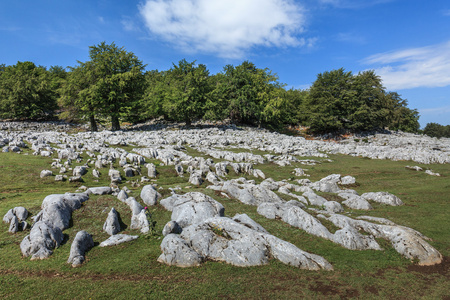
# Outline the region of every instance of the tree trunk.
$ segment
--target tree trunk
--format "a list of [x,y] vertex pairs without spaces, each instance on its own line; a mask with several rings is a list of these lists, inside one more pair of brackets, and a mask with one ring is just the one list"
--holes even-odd
[[89,118],[90,122],[90,130],[93,132],[97,132],[98,130],[98,129],[95,118],[94,116],[90,116]]
[[120,125],[119,118],[116,116],[111,116],[112,130],[113,131],[120,130]]

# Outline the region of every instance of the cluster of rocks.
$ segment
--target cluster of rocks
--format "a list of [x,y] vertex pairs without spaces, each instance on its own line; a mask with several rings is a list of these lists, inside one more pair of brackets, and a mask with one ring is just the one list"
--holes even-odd
[[192,192],[182,195],[175,194],[161,201],[161,205],[172,212],[171,220],[164,228],[165,237],[161,244],[162,255],[157,260],[170,265],[184,267],[197,266],[206,260],[223,261],[238,266],[254,266],[267,264],[271,256],[286,264],[306,269],[315,270],[321,269],[332,270],[332,265],[322,257],[303,251],[292,244],[282,240],[270,234],[261,226],[245,214],[239,215],[229,218],[224,216],[224,207],[214,199],[201,193]]
[[[110,187],[92,187],[81,193],[75,193],[55,194],[45,197],[41,206],[41,211],[32,217],[34,223],[31,227],[30,233],[21,241],[20,248],[22,253],[25,258],[31,256],[31,260],[42,259],[48,258],[53,253],[54,249],[60,246],[64,238],[63,231],[69,227],[73,211],[79,209],[84,201],[88,200],[90,194],[99,195],[112,194],[114,190]],[[100,243],[100,247],[111,246],[137,239],[138,235],[132,236],[133,235],[117,234],[121,231],[119,215],[113,206],[107,217],[102,229],[112,237]],[[134,197],[128,197],[125,188],[117,194],[119,200],[124,202],[130,207],[132,214],[130,228],[139,230],[143,233],[149,232],[149,224],[145,209]],[[70,255],[68,261],[74,267],[81,265],[85,259],[85,253],[91,249],[94,245],[92,236],[87,231],[79,231],[76,235],[70,249]],[[29,226],[25,220],[28,216],[28,211],[23,207],[15,207],[7,212],[4,216],[3,221],[10,224],[9,232],[14,233],[20,230],[24,230]],[[157,200],[162,196],[150,185],[143,187],[141,193],[141,197],[146,205],[155,205]]]
[[27,217],[28,219],[28,214],[29,214],[27,209],[23,207],[16,207],[12,209],[11,209],[7,212],[3,218],[3,222],[9,224],[9,232],[12,233],[25,230],[28,226],[28,224],[26,221]]
[[[56,150],[70,148],[77,152],[110,154],[111,150],[120,151],[110,146],[136,145],[138,149],[149,148],[141,151],[148,153],[144,156],[159,159],[162,163],[175,165],[188,157],[183,151],[183,145],[188,145],[192,148],[218,159],[240,162],[264,163],[270,157],[252,154],[251,151],[256,150],[276,154],[271,157],[274,161],[284,160],[282,156],[327,157],[327,153],[332,154],[339,153],[376,159],[409,160],[424,164],[437,163],[450,163],[450,139],[443,138],[439,139],[406,133],[375,134],[365,137],[366,143],[357,141],[353,138],[332,142],[317,140],[307,140],[302,137],[295,137],[253,128],[246,128],[239,130],[223,127],[222,128],[190,129],[173,130],[169,127],[158,131],[121,131],[117,132],[105,131],[92,133],[86,132],[70,135],[63,132],[11,131],[4,131],[0,133],[0,142],[10,151],[19,151],[23,143],[48,145],[52,144]],[[220,150],[225,147],[243,149],[248,149],[250,152],[238,153]],[[49,149],[43,149],[41,154],[48,155]]]
[[406,169],[417,171],[424,171],[424,172],[426,174],[433,176],[440,176],[440,174],[438,173],[436,173],[429,169],[425,170],[425,172],[422,167],[416,166],[405,166]]
[[[147,159],[160,161],[160,165],[173,166],[177,176],[186,177],[190,184],[197,186],[210,182],[209,188],[229,198],[234,198],[245,204],[257,206],[257,213],[270,219],[279,219],[295,227],[353,250],[381,249],[375,238],[387,239],[399,253],[426,266],[442,262],[442,255],[426,242],[427,238],[416,231],[396,224],[386,219],[367,217],[353,219],[343,214],[346,209],[373,210],[372,202],[395,206],[404,204],[399,198],[387,192],[365,193],[360,195],[354,190],[343,187],[355,184],[355,177],[333,174],[315,182],[306,179],[276,181],[267,177],[256,165],[270,162],[280,166],[288,166],[292,164],[315,165],[328,160],[328,154],[344,154],[378,159],[409,160],[424,164],[437,163],[450,163],[450,140],[402,133],[367,135],[364,143],[352,138],[335,142],[312,140],[251,128],[238,129],[232,126],[173,130],[172,126],[153,131],[85,132],[74,134],[65,134],[63,125],[58,132],[45,130],[46,126],[1,123],[0,144],[3,152],[20,152],[31,147],[34,156],[54,157],[50,169],[60,170],[55,180],[83,181],[83,176],[91,170],[93,176],[99,178],[103,172],[111,179],[111,187],[90,188],[83,192],[47,196],[43,201],[40,212],[33,217],[34,224],[20,246],[23,255],[32,259],[45,259],[63,242],[63,231],[68,228],[72,213],[92,194],[112,194],[129,206],[132,213],[130,228],[145,234],[151,230],[146,210],[125,188],[119,190],[117,185],[123,182],[122,173],[126,178],[141,176],[140,183],[146,183],[157,177],[157,166],[153,163],[146,163]],[[332,269],[331,265],[322,257],[302,251],[295,246],[272,235],[245,214],[225,218],[223,206],[212,198],[200,193],[175,194],[163,200],[154,185],[147,184],[141,189],[140,197],[146,205],[155,205],[159,202],[173,214],[164,228],[159,261],[176,266],[196,266],[207,260],[221,261],[240,266],[264,265],[273,257],[287,264],[308,269]],[[121,234],[119,213],[112,207],[102,229],[111,236],[99,246],[109,246],[132,240],[139,237]],[[73,241],[68,262],[74,266],[82,265],[86,252],[94,246],[92,236],[85,231],[79,231]],[[6,214],[3,221],[9,224],[9,232],[28,229],[26,208],[16,207]],[[225,180],[231,170],[238,176],[243,174],[263,179],[261,183],[243,178]],[[329,201],[316,192],[333,193],[344,201]],[[194,157],[186,153],[188,147],[212,158]],[[332,233],[320,220],[327,220],[339,229]],[[295,176],[307,176],[305,169],[296,168],[292,171]],[[52,176],[58,171],[42,170],[40,177]],[[263,155],[253,154],[254,150],[270,153]],[[299,156],[321,158],[299,160]],[[135,147],[129,153],[122,146]],[[427,169],[429,175],[440,175]],[[65,175],[71,170],[72,177]],[[416,170],[420,167],[407,167]]]
[[[367,222],[363,223],[354,221],[349,217],[341,218],[344,209],[340,203],[335,201],[329,201],[318,195],[314,191],[333,193],[345,199],[342,204],[352,209],[361,209],[366,210],[373,209],[368,201],[372,201],[386,205],[396,206],[403,205],[402,201],[394,195],[386,192],[373,192],[365,193],[359,196],[356,191],[349,189],[342,190],[339,185],[351,184],[355,183],[355,179],[350,176],[342,177],[338,174],[332,174],[314,183],[306,179],[297,181],[303,185],[297,185],[283,181],[276,182],[271,179],[267,179],[258,185],[243,178],[223,182],[207,187],[214,190],[224,192],[245,204],[257,206],[257,212],[270,219],[279,219],[293,226],[301,229],[311,234],[331,241],[352,250],[382,249],[374,238],[383,238],[388,240],[399,253],[410,259],[417,259],[421,265],[430,265],[442,262],[442,257],[440,253],[426,242],[427,238],[412,229],[397,225],[391,222],[387,225],[380,225]],[[332,233],[322,224],[318,218],[327,219],[340,228],[337,232]],[[293,200],[285,201],[273,191],[290,196]],[[375,222],[390,222],[384,219],[374,218]],[[311,211],[316,217],[306,211]],[[301,193],[301,196],[292,192]]]

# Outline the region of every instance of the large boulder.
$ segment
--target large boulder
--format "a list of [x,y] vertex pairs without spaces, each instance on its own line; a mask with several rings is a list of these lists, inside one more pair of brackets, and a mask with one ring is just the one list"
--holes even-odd
[[[442,255],[434,248],[425,241],[430,239],[420,233],[410,228],[402,226],[396,225],[375,224],[364,220],[357,220],[338,214],[333,214],[326,218],[335,225],[342,228],[346,228],[350,226],[358,230],[362,230],[376,238],[382,238],[388,240],[396,251],[407,258],[413,260],[418,260],[419,265],[432,265],[441,263],[443,259]],[[374,221],[383,221],[381,222],[393,224],[377,217]]]
[[214,217],[193,225],[186,227],[183,231],[180,236],[173,234],[167,235],[161,246],[162,254],[158,260],[167,264],[181,266],[196,266],[206,259],[226,262],[238,266],[253,266],[264,265],[268,263],[271,257],[278,259],[284,263],[301,268],[316,270],[321,269],[332,270],[332,266],[322,257],[305,252],[293,245],[285,241],[279,239],[269,234],[249,228],[246,224],[237,222],[229,218],[223,217]]
[[34,225],[31,230],[29,235],[26,236],[22,241],[20,245],[20,249],[24,257],[32,256],[31,259],[44,259],[49,257],[53,252],[53,250],[59,246],[63,239],[63,235],[61,229],[53,225],[53,224],[42,221],[37,221]]
[[174,234],[168,234],[163,240],[161,244],[161,248],[162,254],[159,256],[158,261],[169,265],[173,265],[181,267],[186,267],[199,266],[203,262],[204,258],[191,248],[187,242],[178,235]]
[[177,197],[177,200],[173,203],[171,220],[175,221],[183,228],[193,224],[201,222],[208,218],[218,216],[224,216],[224,206],[212,198],[202,193],[196,192],[191,192]]
[[76,166],[73,170],[73,176],[82,176],[86,174],[87,174],[88,170],[87,172],[87,167],[85,166]]
[[50,195],[44,198],[41,206],[42,210],[39,220],[41,220],[51,224],[63,230],[69,227],[71,216],[73,211],[80,208],[83,202],[89,199],[88,193],[67,193],[65,194],[56,194]]

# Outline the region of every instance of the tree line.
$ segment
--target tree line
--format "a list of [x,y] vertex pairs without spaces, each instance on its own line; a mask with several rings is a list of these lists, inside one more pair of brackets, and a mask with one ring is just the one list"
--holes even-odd
[[89,60],[67,68],[53,66],[48,69],[30,62],[19,62],[12,66],[0,65],[0,119],[22,120],[27,119],[37,120],[58,118],[72,122],[89,122],[92,131],[96,131],[98,122],[110,121],[112,130],[119,130],[121,122],[141,122],[149,119],[161,117],[167,120],[184,122],[188,125],[197,120],[229,120],[234,123],[268,127],[277,129],[292,125],[305,125],[313,133],[371,130],[387,128],[417,133],[419,127],[417,110],[408,108],[407,101],[395,92],[388,92],[382,85],[381,78],[372,71],[366,71],[356,74],[340,69],[321,73],[309,89],[286,89],[286,85],[279,82],[278,76],[270,70],[258,68],[251,62],[245,61],[238,66],[226,65],[221,73],[211,74],[205,65],[183,59],[166,71],[145,71],[146,66],[135,54],[115,45],[103,43],[89,47]]

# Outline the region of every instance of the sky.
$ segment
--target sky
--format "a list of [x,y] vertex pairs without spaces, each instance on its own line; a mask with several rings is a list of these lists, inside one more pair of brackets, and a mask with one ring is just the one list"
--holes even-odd
[[418,110],[422,129],[429,121],[450,126],[450,0],[125,0],[1,0],[0,5],[0,64],[13,65],[20,61],[30,61],[43,66],[73,66],[89,60],[89,47],[103,42],[115,44],[132,52],[147,65],[146,70],[169,70],[173,64],[183,59],[207,65],[211,74],[216,74],[229,64],[236,66],[247,60],[254,63],[258,68],[267,68],[278,75],[280,82],[286,84],[286,88],[305,89],[311,86],[319,73],[341,68],[356,74],[361,71],[374,70],[380,76],[387,91],[395,91],[408,101],[409,108]]

